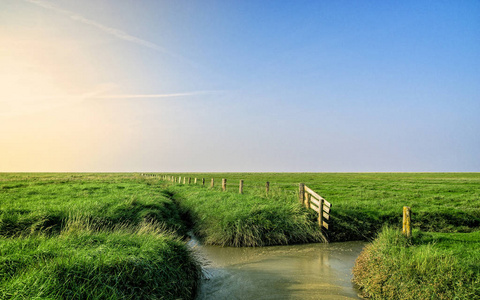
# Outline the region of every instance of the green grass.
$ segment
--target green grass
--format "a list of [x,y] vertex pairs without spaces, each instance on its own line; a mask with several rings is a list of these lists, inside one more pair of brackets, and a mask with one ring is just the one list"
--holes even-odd
[[[408,298],[400,292],[417,285],[422,286],[412,294],[427,298],[478,299],[478,246],[480,223],[480,173],[364,173],[360,174],[334,173],[224,173],[194,174],[175,174],[175,176],[205,178],[207,187],[215,177],[215,188],[172,185],[154,178],[130,174],[0,174],[0,248],[2,252],[0,299],[67,299],[71,298],[98,299],[159,299],[192,298],[199,268],[181,239],[189,229],[184,219],[189,218],[195,232],[209,244],[254,246],[321,241],[322,236],[315,222],[315,214],[298,204],[298,183],[303,182],[333,204],[329,230],[324,232],[330,241],[371,240],[385,224],[397,226],[401,223],[402,207],[406,205],[412,207],[412,224],[416,231],[411,243],[387,230],[369,246],[359,260],[359,270],[373,279],[366,284],[356,277],[366,293],[381,298]],[[244,195],[238,195],[238,179],[245,180]],[[221,178],[227,178],[227,192],[220,192]],[[265,181],[270,181],[271,190],[268,195],[264,191]]]
[[157,225],[145,223],[134,229],[130,227],[118,228],[114,231],[98,229],[83,225],[77,220],[57,236],[51,237],[39,235],[17,238],[8,238],[0,241],[0,299],[7,299],[179,299],[192,299],[198,279],[198,266],[185,244],[176,237],[165,233]]
[[238,180],[243,179],[245,183],[244,191],[248,195],[262,195],[266,180],[269,181],[272,189],[278,188],[288,193],[291,199],[296,199],[298,195],[298,183],[303,182],[333,204],[329,230],[325,232],[330,241],[371,240],[385,224],[401,224],[402,206],[411,206],[413,227],[424,231],[445,232],[470,232],[476,230],[480,227],[480,173],[187,173],[171,175],[202,178],[206,178],[206,185],[209,186],[211,178],[215,178],[215,190],[220,190],[221,178],[227,178],[227,188],[229,192],[234,193],[238,192]]
[[175,186],[168,188],[182,209],[189,212],[194,231],[207,244],[215,244],[225,246],[260,246],[297,243],[316,242],[323,241],[323,237],[316,223],[313,211],[307,211],[296,201],[284,195],[280,191],[272,192],[268,195],[242,195],[235,193],[225,193],[201,187],[187,186]]
[[141,177],[133,174],[0,174],[0,288],[0,299],[192,299],[195,294],[199,273],[199,265],[182,239],[188,230],[177,206],[164,191],[157,179]]
[[145,220],[157,221],[165,224],[169,229],[177,232],[181,235],[185,235],[187,230],[175,205],[164,193],[159,181],[130,174],[1,174],[0,179],[0,236],[16,236],[24,234],[30,234],[36,231],[58,233],[70,217],[80,216],[97,225],[105,227],[114,226],[119,223],[132,225],[136,225]]
[[414,231],[413,238],[410,240],[403,236],[398,229],[386,227],[373,242],[367,246],[357,260],[354,270],[354,281],[361,288],[365,295],[373,299],[480,299],[480,231],[465,233],[437,233]]

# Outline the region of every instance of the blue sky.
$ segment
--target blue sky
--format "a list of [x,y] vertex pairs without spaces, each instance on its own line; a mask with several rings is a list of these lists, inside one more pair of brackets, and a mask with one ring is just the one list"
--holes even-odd
[[480,171],[480,1],[141,1],[5,0],[0,3],[0,134],[0,171],[265,171],[297,172]]

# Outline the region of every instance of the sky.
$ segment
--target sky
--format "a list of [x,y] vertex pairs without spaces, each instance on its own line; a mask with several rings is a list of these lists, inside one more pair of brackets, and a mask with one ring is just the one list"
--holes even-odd
[[79,1],[71,0],[0,0],[0,172],[480,172],[480,1],[298,1],[218,0],[186,1],[182,0],[142,1],[112,0]]

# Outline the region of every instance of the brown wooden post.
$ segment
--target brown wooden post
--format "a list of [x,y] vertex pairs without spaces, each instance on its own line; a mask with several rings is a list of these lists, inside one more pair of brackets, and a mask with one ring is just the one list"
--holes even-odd
[[299,186],[299,199],[300,203],[304,204],[305,200],[304,198],[305,194],[305,187],[304,183],[300,183]]
[[404,206],[403,209],[403,234],[410,238],[412,234],[411,225],[411,211],[410,207]]
[[311,197],[312,196],[308,193],[306,193],[306,202],[305,204],[307,209],[310,209],[311,205],[310,203]]
[[194,183],[196,186],[197,182],[197,178],[194,179]]
[[183,184],[187,183],[186,182],[186,177],[184,177],[183,180]]
[[205,178],[202,178],[202,186],[205,186]]
[[222,191],[226,191],[226,181],[227,181],[224,177],[222,180]]
[[188,184],[191,184],[191,178],[189,176],[188,180]]
[[266,187],[265,185],[266,191],[267,195],[269,191],[269,182],[266,182]]
[[178,183],[181,183],[181,176],[179,176],[178,181]]
[[242,194],[243,194],[243,185],[244,181],[242,180],[240,180],[239,185],[239,193]]
[[212,178],[211,181],[211,188],[215,187],[214,186],[214,178]]

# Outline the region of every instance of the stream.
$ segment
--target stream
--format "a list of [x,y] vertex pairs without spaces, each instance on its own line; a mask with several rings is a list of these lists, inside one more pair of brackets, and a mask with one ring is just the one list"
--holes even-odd
[[260,247],[252,248],[248,247],[242,248],[211,246],[202,245],[193,237],[188,243],[204,261],[203,276],[196,300],[229,299],[337,299],[359,299],[357,290],[351,282],[352,276],[351,271],[355,261],[366,243],[362,242],[347,242],[324,244],[320,243],[283,246]]

